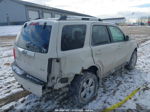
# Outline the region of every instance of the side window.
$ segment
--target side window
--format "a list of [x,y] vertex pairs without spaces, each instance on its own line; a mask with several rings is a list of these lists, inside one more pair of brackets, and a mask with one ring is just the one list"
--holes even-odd
[[109,43],[110,41],[109,35],[107,30],[106,26],[99,25],[95,25],[94,27],[93,25],[92,32],[92,45],[96,46],[97,45]]
[[113,26],[109,26],[110,31],[112,36],[112,40],[115,42],[122,41],[124,41],[124,34],[119,30],[121,29],[117,29],[119,28]]
[[75,49],[82,48],[84,45],[85,38],[86,32],[86,25],[66,25],[68,26],[64,26],[62,32],[61,46],[61,50],[64,51]]

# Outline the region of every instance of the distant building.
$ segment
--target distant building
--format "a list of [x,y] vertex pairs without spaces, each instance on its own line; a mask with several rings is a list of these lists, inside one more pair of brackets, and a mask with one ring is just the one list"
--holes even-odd
[[70,11],[63,10],[46,6],[32,3],[18,0],[0,0],[0,25],[13,24],[22,24],[27,21],[39,18],[50,18],[59,17],[63,15],[76,16],[91,16],[89,15],[83,14]]
[[148,17],[142,17],[138,20],[138,24],[143,25],[150,25],[150,16],[146,16]]
[[102,18],[103,22],[114,24],[124,24],[126,22],[126,18],[125,17],[122,17],[118,18],[109,18],[103,19]]

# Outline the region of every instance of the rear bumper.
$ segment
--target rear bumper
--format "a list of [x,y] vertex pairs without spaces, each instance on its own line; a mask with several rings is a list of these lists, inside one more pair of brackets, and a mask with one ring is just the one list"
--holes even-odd
[[14,63],[12,65],[12,69],[14,76],[21,85],[27,90],[38,96],[42,96],[43,92],[43,88],[45,87],[46,83],[28,74],[20,68]]

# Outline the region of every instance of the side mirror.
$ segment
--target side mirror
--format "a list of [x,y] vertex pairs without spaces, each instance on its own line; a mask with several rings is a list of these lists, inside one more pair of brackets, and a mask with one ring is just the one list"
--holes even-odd
[[127,34],[125,37],[125,41],[129,41],[129,36]]

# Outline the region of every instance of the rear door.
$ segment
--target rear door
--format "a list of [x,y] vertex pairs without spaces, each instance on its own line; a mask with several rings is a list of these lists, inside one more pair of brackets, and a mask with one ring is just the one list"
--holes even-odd
[[108,32],[107,27],[104,25],[93,25],[92,28],[91,44],[91,46],[92,50],[95,63],[96,64],[100,66],[102,74],[104,74],[110,71],[111,70],[112,70],[114,62],[114,60],[115,56],[113,55],[115,51],[115,49],[117,48],[113,47],[113,43],[112,45],[110,41],[110,36]]
[[16,49],[16,60],[15,60],[17,65],[23,70],[29,74],[41,80],[46,82],[47,80],[47,70],[48,62],[49,54],[48,56],[49,43],[51,35],[52,29],[52,25],[47,25],[44,23],[40,23],[34,22],[36,23],[31,22],[33,23],[25,24],[25,25],[22,29],[22,30],[16,41],[16,45],[15,43]]

